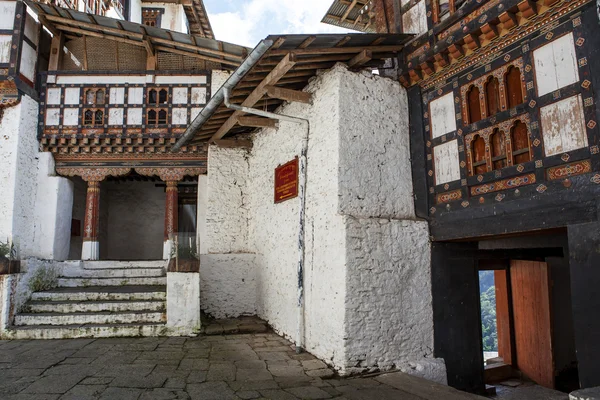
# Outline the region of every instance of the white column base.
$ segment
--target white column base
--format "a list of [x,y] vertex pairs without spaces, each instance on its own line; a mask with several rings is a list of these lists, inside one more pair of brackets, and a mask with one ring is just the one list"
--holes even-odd
[[172,241],[168,239],[165,242],[164,240],[163,249],[163,259],[166,260],[170,259],[171,257]]
[[170,334],[176,336],[186,336],[195,335],[199,333],[201,327],[200,314],[200,273],[183,273],[167,272],[167,328],[169,328]]
[[99,260],[99,242],[95,241],[94,242],[90,241],[85,241],[83,242],[82,253],[82,260]]

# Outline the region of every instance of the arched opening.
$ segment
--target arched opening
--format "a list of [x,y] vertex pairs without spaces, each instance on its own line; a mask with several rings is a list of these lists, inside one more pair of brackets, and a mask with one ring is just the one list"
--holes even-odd
[[485,92],[487,108],[487,116],[489,117],[495,114],[500,111],[500,95],[499,82],[497,78],[492,76],[488,81],[485,86]]
[[471,175],[480,174],[487,172],[486,160],[485,153],[485,141],[482,136],[476,135],[471,143],[471,158],[472,162]]
[[84,125],[92,125],[94,122],[94,115],[93,111],[89,110],[86,110],[84,113]]
[[505,80],[506,91],[508,108],[512,108],[515,107],[523,102],[523,98],[521,78],[521,74],[519,68],[511,66],[508,70]]
[[511,133],[513,163],[518,164],[530,161],[531,159],[530,150],[528,129],[526,124],[518,120],[513,127]]
[[158,124],[166,124],[167,122],[167,114],[166,110],[160,110],[158,113]]
[[167,90],[165,89],[161,89],[159,92],[159,103],[163,104],[167,102],[168,94]]
[[105,102],[105,94],[104,90],[101,89],[96,92],[96,104],[104,104]]
[[103,111],[97,110],[95,113],[94,121],[94,125],[103,125],[103,115],[104,117]]
[[505,133],[496,129],[490,137],[490,150],[492,158],[492,166],[493,170],[501,169],[507,166],[506,141]]
[[86,92],[86,104],[94,104],[95,100],[95,91],[92,89],[88,89]]
[[480,92],[478,86],[472,86],[467,93],[468,111],[468,115],[469,123],[473,123],[478,121],[482,118],[481,114],[480,99]]
[[154,110],[149,110],[147,116],[147,124],[157,124],[157,112]]
[[148,91],[148,103],[154,105],[158,104],[157,91],[153,89]]

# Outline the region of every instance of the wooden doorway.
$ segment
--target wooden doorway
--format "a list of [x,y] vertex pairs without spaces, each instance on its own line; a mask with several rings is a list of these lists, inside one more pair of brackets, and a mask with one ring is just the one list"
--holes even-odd
[[[486,361],[485,374],[486,384],[511,378],[514,371],[518,371],[540,385],[553,389],[555,385],[555,373],[552,341],[551,292],[549,268],[545,261],[506,260],[488,260],[480,263],[480,271],[493,270],[493,281],[495,296],[495,317],[498,359],[491,360],[491,364]],[[483,305],[487,299],[481,292],[482,308],[482,323],[484,320]]]
[[510,276],[512,296],[516,366],[521,372],[540,385],[550,388],[554,388],[554,364],[552,340],[552,325],[550,303],[550,281],[548,264],[544,262],[516,260],[510,260]]

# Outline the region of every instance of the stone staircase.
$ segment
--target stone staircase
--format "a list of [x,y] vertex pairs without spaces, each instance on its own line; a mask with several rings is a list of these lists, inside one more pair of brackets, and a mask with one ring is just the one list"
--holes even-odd
[[166,282],[165,261],[120,262],[116,261],[91,261],[69,265],[62,269],[58,282],[58,287],[52,290],[33,293],[23,312],[16,315],[13,328],[13,338],[18,339],[52,339],[145,336],[157,336],[166,334]]

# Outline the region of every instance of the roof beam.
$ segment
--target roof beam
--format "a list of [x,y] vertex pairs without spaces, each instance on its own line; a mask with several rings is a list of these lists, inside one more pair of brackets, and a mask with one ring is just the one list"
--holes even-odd
[[269,85],[270,86],[266,86],[266,92],[268,96],[272,98],[276,98],[287,101],[292,102],[298,102],[308,104],[310,104],[312,100],[312,95],[311,93],[288,89]]
[[110,33],[132,37],[142,40],[143,34],[107,27],[102,26],[97,24],[89,23],[46,14],[46,18],[52,21],[64,23],[68,25],[74,25],[78,27],[90,28],[91,29],[99,30]]
[[213,57],[189,51],[186,51],[168,47],[160,46],[155,46],[155,49],[159,51],[169,52],[182,55],[198,58],[205,60],[237,67],[241,64],[239,62],[226,60]]
[[359,0],[352,0],[352,2],[348,7],[344,14],[342,15],[341,20],[342,22],[346,20],[350,13],[354,8],[356,5],[358,1]]
[[268,118],[256,117],[242,116],[237,118],[237,122],[240,126],[260,128],[275,128],[277,125],[277,121]]
[[[266,92],[266,87],[277,83],[296,63],[296,55],[293,53],[287,53],[283,59],[279,63],[257,87],[253,91],[241,105],[245,107],[252,107],[263,97]],[[238,118],[244,113],[236,110],[214,135],[213,135],[210,142],[223,138],[236,123]]]
[[56,25],[57,29],[64,31],[80,34],[82,35],[95,37],[99,38],[112,40],[133,45],[140,46],[144,46],[144,43],[134,40],[128,39],[104,34],[100,33],[77,28],[63,25]]
[[351,68],[355,68],[359,67],[372,60],[372,52],[369,50],[364,50],[358,54],[354,57],[348,62],[348,66]]
[[[394,52],[401,51],[404,46],[402,45],[386,45],[382,46],[375,46],[353,47],[316,48],[296,49],[294,51],[297,55],[312,54],[337,54],[358,53],[366,49],[371,51],[375,53],[386,52]],[[283,55],[290,51],[288,50],[274,50],[269,53],[270,56]]]

